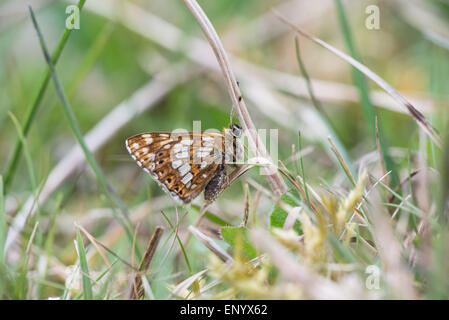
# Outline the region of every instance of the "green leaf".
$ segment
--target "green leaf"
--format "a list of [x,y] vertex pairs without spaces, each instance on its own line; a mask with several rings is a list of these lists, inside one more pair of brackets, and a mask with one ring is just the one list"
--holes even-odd
[[[270,229],[277,228],[283,228],[286,219],[288,215],[288,213],[278,205],[276,204],[273,209],[270,216]],[[286,192],[281,196],[280,200],[285,203],[293,207],[297,207],[299,203],[297,199],[293,196],[291,192]],[[295,224],[293,229],[300,235],[302,234],[301,226],[299,221],[297,220]]]
[[222,227],[221,230],[221,234],[224,240],[235,249],[239,250],[237,247],[240,240],[240,248],[242,255],[249,259],[249,260],[253,259],[257,257],[257,252],[250,240],[248,229],[244,227]]

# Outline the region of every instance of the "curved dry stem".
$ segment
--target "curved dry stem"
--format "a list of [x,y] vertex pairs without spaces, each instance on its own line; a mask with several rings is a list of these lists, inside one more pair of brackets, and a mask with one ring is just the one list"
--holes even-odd
[[[207,16],[195,0],[184,0],[184,2],[195,18],[204,32],[207,39],[214,52],[225,79],[229,94],[241,124],[248,138],[248,142],[249,146],[256,156],[264,157],[272,162],[270,157],[266,149],[257,133],[253,122],[250,116],[236,80],[230,65],[229,60],[222,44],[215,30]],[[274,193],[279,196],[286,192],[287,187],[285,183],[278,172],[270,175],[265,171],[266,178]]]

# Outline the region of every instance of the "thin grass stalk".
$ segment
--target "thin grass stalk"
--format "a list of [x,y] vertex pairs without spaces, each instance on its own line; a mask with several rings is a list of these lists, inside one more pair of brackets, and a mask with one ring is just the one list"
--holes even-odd
[[187,253],[178,234],[177,230],[181,221],[174,226],[173,225],[170,220],[167,216],[162,210],[161,212],[162,214],[165,219],[169,225],[172,230],[172,233],[175,233],[175,236],[177,240],[181,250],[188,269],[190,274],[194,273],[193,272],[190,261],[189,261]]
[[[0,175],[0,270],[3,269],[3,266],[5,262],[5,254],[6,234],[6,219],[4,191],[4,184],[2,175]],[[0,284],[0,294],[1,292],[2,287]]]
[[[358,89],[363,112],[365,116],[365,120],[370,134],[372,138],[377,139],[379,143],[381,151],[381,155],[386,165],[387,171],[391,171],[391,182],[393,187],[399,183],[399,177],[396,170],[395,165],[388,151],[388,145],[383,134],[383,129],[380,123],[378,123],[376,112],[370,98],[370,90],[365,77],[362,73],[354,67],[352,67],[353,75],[353,81],[357,88]],[[355,46],[348,20],[347,19],[344,7],[341,0],[335,0],[337,9],[338,16],[344,37],[345,42],[351,56],[353,58],[358,61],[361,61],[360,57]]]
[[144,289],[142,286],[142,278],[147,272],[154,255],[159,242],[162,236],[163,232],[163,228],[159,226],[155,229],[152,237],[149,242],[139,266],[139,273],[133,278],[132,285],[132,289],[129,296],[130,299],[135,300],[141,299],[144,293]]
[[29,174],[31,188],[33,192],[37,189],[37,185],[35,173],[33,166],[33,162],[32,159],[26,140],[19,122],[12,112],[9,111],[8,114],[11,119],[18,134],[19,140],[20,141],[22,146],[23,146],[25,159],[27,167]]
[[[385,164],[385,159],[383,158],[383,154],[381,148],[381,144],[379,134],[379,132],[378,119],[376,115],[375,120],[376,139],[377,150],[379,154],[379,159],[382,175],[383,176],[385,176],[387,171]],[[389,179],[388,178],[387,183],[388,185],[389,183],[388,184]]]
[[331,137],[328,137],[328,140],[331,145],[331,148],[338,160],[348,178],[352,185],[354,186],[356,185],[356,181],[349,168],[338,149],[337,148],[334,143]]
[[[55,203],[54,209],[50,212],[49,219],[50,219],[46,234],[46,238],[43,244],[45,254],[40,255],[38,265],[42,265],[41,263],[42,259],[44,261],[43,266],[39,275],[41,280],[45,281],[47,276],[49,263],[48,261],[52,255],[57,225],[56,221],[59,213],[60,213],[60,209],[63,203],[64,198],[62,193],[59,193],[56,198]],[[44,287],[39,285],[38,292],[38,299],[42,300],[44,292]]]
[[[43,98],[51,76],[51,69],[48,67],[41,82],[38,92],[33,102],[27,110],[23,126],[23,135],[27,136],[39,106]],[[18,139],[14,147],[12,154],[8,160],[4,174],[5,191],[7,190],[11,182],[19,161],[20,154],[22,150],[22,143],[20,139]],[[73,29],[66,28],[61,39],[52,55],[51,61],[56,65]],[[78,8],[80,13],[86,1],[87,0],[80,0],[78,3]]]
[[75,240],[78,255],[79,257],[79,263],[82,273],[82,284],[83,292],[84,299],[89,300],[93,300],[92,285],[91,280],[89,275],[89,271],[86,254],[85,249],[82,238],[80,233],[79,228],[76,228],[76,242]]
[[309,75],[306,68],[304,63],[301,57],[300,50],[299,41],[297,36],[295,36],[295,42],[296,56],[301,72],[302,76],[303,76],[306,83],[308,93],[309,93],[312,103],[317,110],[326,120],[330,126],[334,128],[334,127],[323,107],[319,100],[317,99],[312,86]]
[[[201,27],[213,50],[225,78],[227,87],[234,107],[237,111],[237,115],[248,138],[249,146],[256,156],[261,156],[267,159],[271,162],[271,158],[257,133],[256,129],[247,109],[242,95],[230,65],[229,60],[222,44],[212,24],[202,9],[195,0],[183,0],[186,5]],[[287,187],[285,183],[278,172],[270,175],[266,174],[265,177],[273,191],[278,197],[287,191]]]
[[67,118],[73,133],[85,155],[86,159],[96,176],[98,181],[103,188],[108,197],[120,210],[125,220],[124,221],[116,215],[117,220],[121,223],[129,238],[132,239],[132,233],[129,228],[132,224],[129,218],[128,213],[123,203],[120,199],[118,195],[112,187],[107,181],[102,171],[86,144],[77,121],[56,71],[53,63],[49,55],[47,47],[31,6],[29,4],[29,9],[33,24],[37,33],[45,59],[50,68],[52,77],[54,81],[57,93],[62,105],[65,114]]
[[[309,196],[307,184],[307,180],[306,179],[304,166],[303,159],[304,158],[300,157],[300,167],[303,183],[303,185],[307,202],[309,207],[311,207],[311,202]],[[301,133],[302,132],[298,131],[298,151],[301,152],[302,150],[302,144]]]
[[441,160],[440,182],[441,184],[439,198],[437,212],[437,217],[439,221],[442,225],[447,225],[449,218],[449,130],[446,135],[445,143],[445,147],[443,149],[443,153],[441,157],[442,161]]

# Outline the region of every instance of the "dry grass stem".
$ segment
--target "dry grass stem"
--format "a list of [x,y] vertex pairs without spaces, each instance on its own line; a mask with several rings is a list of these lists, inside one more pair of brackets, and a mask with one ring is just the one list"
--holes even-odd
[[[234,107],[243,129],[248,139],[249,146],[256,156],[265,158],[269,161],[272,162],[270,157],[258,134],[253,122],[250,116],[231,67],[226,53],[222,44],[216,32],[207,16],[195,0],[184,0],[184,2],[191,12],[199,24],[206,36],[215,54],[222,71],[225,78],[227,87]],[[265,169],[265,177],[275,194],[279,196],[286,192],[287,188],[279,173],[269,174]]]
[[224,262],[232,262],[233,260],[231,256],[225,251],[218,246],[213,240],[200,231],[195,227],[191,225],[187,229],[199,240],[212,252]]
[[142,297],[144,293],[144,289],[142,285],[142,278],[147,272],[159,242],[162,236],[163,232],[163,228],[159,226],[155,229],[152,237],[149,242],[147,248],[141,261],[139,265],[139,273],[133,275],[131,282],[131,289],[128,294],[128,299],[134,300],[138,300]]

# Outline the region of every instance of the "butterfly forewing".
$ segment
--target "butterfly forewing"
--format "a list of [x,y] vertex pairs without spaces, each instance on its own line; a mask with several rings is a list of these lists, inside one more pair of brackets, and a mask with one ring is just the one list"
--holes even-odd
[[218,133],[190,133],[176,134],[164,132],[155,132],[151,133],[143,133],[127,139],[126,145],[129,152],[138,165],[150,174],[161,186],[166,192],[172,195],[175,199],[179,199],[185,203],[188,203],[201,193],[211,179],[215,176],[221,165],[223,145],[223,136]]

